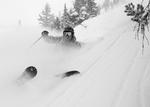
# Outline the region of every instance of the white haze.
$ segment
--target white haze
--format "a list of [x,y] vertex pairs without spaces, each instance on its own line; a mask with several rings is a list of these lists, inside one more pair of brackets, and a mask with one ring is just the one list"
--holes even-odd
[[[140,41],[135,40],[133,29],[133,23],[131,23],[130,18],[124,14],[124,3],[123,5],[119,5],[115,8],[108,11],[93,19],[88,20],[83,24],[88,27],[79,26],[74,30],[78,41],[84,42],[84,46],[80,49],[64,47],[57,44],[49,44],[41,39],[36,45],[32,45],[41,35],[43,29],[37,26],[6,27],[0,30],[0,106],[3,107],[149,107],[150,105],[149,101],[150,97],[149,93],[150,85],[149,86],[150,78],[150,62],[150,48],[146,45],[144,54],[142,56]],[[36,66],[38,73],[34,79],[23,84],[18,84],[17,80],[27,66],[31,65]],[[64,79],[60,78],[61,74],[67,71],[76,69],[80,71],[81,75],[74,76]],[[62,35],[59,32],[58,35]],[[27,19],[27,21],[32,21]]]

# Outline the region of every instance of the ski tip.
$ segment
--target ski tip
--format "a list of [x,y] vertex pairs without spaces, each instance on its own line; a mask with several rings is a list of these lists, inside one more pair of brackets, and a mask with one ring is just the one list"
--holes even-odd
[[49,34],[49,32],[45,30],[43,31],[42,31],[41,35],[44,36]]
[[78,70],[70,70],[72,71],[68,71],[66,72],[61,74],[57,74],[56,77],[60,77],[64,78],[69,77],[76,75],[81,74]]
[[26,68],[24,72],[28,75],[33,78],[34,77],[37,75],[37,68],[33,66],[30,66]]
[[16,82],[19,86],[24,84],[34,78],[35,78],[36,74],[37,76],[37,71],[36,67],[32,66],[30,66],[26,68],[22,74],[16,81]]
[[80,72],[76,70],[72,70],[64,73],[64,77],[69,77],[75,75],[80,74]]

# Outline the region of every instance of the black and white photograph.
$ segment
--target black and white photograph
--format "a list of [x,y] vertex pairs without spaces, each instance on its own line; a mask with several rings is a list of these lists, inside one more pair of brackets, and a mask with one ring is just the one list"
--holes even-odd
[[150,107],[150,0],[0,0],[0,107]]

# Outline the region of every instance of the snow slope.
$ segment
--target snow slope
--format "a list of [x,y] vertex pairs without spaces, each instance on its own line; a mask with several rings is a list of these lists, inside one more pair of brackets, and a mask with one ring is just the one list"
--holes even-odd
[[[79,41],[86,42],[82,49],[75,49],[64,47],[54,44],[48,44],[41,40],[36,44],[33,47],[32,44],[40,35],[42,29],[37,27],[27,27],[7,29],[0,31],[0,51],[1,49],[0,58],[0,77],[1,75],[0,87],[1,91],[0,92],[0,106],[7,107],[77,107],[145,107],[150,107],[149,100],[150,96],[149,91],[150,86],[149,84],[150,80],[150,76],[149,72],[150,68],[150,53],[149,49],[150,47],[146,47],[144,55],[142,55],[140,42],[134,39],[134,35],[133,28],[132,24],[130,20],[124,13],[124,5],[121,5],[103,14],[96,18],[90,20],[84,23],[88,27],[86,28],[81,27],[83,26],[79,26],[75,29],[77,38]],[[36,66],[38,70],[38,74],[36,78],[23,84],[17,84],[16,80],[19,77],[26,67],[31,65]],[[81,75],[79,75],[63,79],[60,77],[55,76],[61,74],[69,70],[75,70],[73,69],[81,71]]]

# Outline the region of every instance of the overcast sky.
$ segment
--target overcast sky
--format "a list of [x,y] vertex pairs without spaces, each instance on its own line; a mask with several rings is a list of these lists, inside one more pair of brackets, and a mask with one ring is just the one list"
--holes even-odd
[[38,14],[41,12],[44,7],[46,2],[48,2],[50,4],[51,8],[54,13],[58,14],[59,11],[62,11],[63,7],[63,5],[66,1],[68,6],[70,6],[71,3],[72,5],[73,0],[0,0],[0,26],[9,25],[17,25],[19,19],[20,20],[21,20],[23,25],[36,25],[38,24],[37,17],[38,19]]

